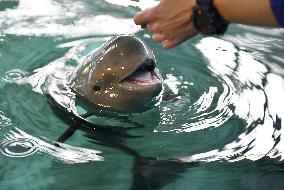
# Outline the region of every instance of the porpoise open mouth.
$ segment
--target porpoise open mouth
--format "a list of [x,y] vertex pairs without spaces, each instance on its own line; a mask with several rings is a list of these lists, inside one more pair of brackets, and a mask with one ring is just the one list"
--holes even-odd
[[129,82],[144,85],[150,85],[155,83],[160,82],[160,78],[155,70],[155,61],[151,59],[147,59],[138,67],[136,71],[135,71],[120,82]]

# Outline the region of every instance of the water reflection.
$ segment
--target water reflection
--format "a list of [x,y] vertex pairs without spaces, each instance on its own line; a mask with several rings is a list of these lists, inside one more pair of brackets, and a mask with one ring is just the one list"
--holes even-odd
[[0,111],[0,129],[4,127],[6,127],[12,125],[12,122],[10,118],[8,118],[4,112]]
[[62,162],[70,164],[77,163],[83,163],[93,161],[101,161],[105,159],[97,154],[102,153],[99,151],[78,147],[71,146],[66,144],[60,144],[60,146],[55,146],[52,142],[48,142],[48,139],[42,140],[31,135],[30,135],[18,128],[14,129],[9,131],[5,136],[0,142],[1,148],[0,152],[4,155],[10,157],[25,157],[30,156],[37,153],[44,153],[48,155],[51,155],[56,158]]
[[[94,34],[99,35],[131,33],[137,32],[140,28],[133,23],[132,19],[120,17],[120,18],[102,11],[105,5],[102,1],[96,2],[96,9],[92,10],[90,6],[86,2],[80,1],[68,0],[63,2],[51,0],[21,0],[16,7],[9,9],[5,9],[5,11],[0,11],[0,32],[6,34],[23,35],[30,36],[37,35],[56,36],[75,37],[90,36]],[[113,30],[114,25],[116,29]]]
[[281,139],[283,121],[281,117],[284,113],[283,107],[278,105],[283,105],[284,85],[283,78],[270,72],[270,66],[266,65],[247,52],[238,48],[229,42],[214,38],[204,38],[196,46],[203,54],[207,61],[209,69],[218,76],[219,80],[225,81],[222,85],[229,90],[223,92],[225,97],[222,101],[223,103],[222,107],[231,105],[231,110],[234,114],[246,122],[246,129],[232,142],[224,146],[223,150],[212,150],[208,152],[197,154],[190,157],[183,158],[184,161],[206,161],[227,160],[231,162],[238,161],[243,159],[258,160],[266,156],[273,158],[283,159],[284,145]]
[[158,1],[152,0],[145,0],[141,1],[127,0],[122,1],[112,0],[104,0],[109,3],[118,5],[127,7],[129,6],[133,6],[138,7],[142,10],[143,10],[149,7],[152,7],[158,4]]
[[[196,101],[192,102],[190,100],[191,93],[183,94],[181,99],[169,105],[165,105],[162,109],[161,118],[161,122],[159,126],[155,128],[155,132],[174,132],[178,133],[187,132],[191,132],[200,130],[208,128],[216,128],[220,126],[226,122],[233,114],[233,109],[231,106],[230,100],[234,94],[235,88],[231,80],[227,77],[221,78],[217,74],[213,73],[214,75],[207,77],[212,77],[205,81],[196,82],[186,81],[181,77],[176,77],[173,75],[167,74],[165,81],[166,86],[171,89],[171,91],[177,94],[183,89],[194,90],[193,92],[198,92],[198,97]],[[185,121],[180,125],[175,124],[181,121]],[[198,80],[202,80],[202,78],[198,78]],[[213,83],[207,83],[205,82],[212,82]]]
[[60,146],[66,144],[61,144],[66,141],[70,138],[68,132],[74,133],[75,130],[79,129],[85,131],[85,135],[90,142],[96,145],[100,145],[121,151],[126,155],[131,156],[134,160],[132,167],[132,172],[133,176],[131,185],[129,189],[134,190],[148,190],[146,189],[158,190],[180,178],[182,174],[186,172],[188,168],[196,167],[198,163],[193,161],[189,163],[185,162],[181,162],[181,160],[173,158],[162,158],[145,156],[136,150],[127,145],[127,141],[130,139],[142,138],[142,136],[131,135],[131,131],[141,127],[144,128],[144,126],[132,121],[127,118],[122,119],[128,122],[128,123],[132,123],[135,127],[129,128],[122,128],[118,126],[105,126],[96,125],[90,126],[89,124],[79,123],[75,126],[70,126],[68,130],[58,139],[61,141]]

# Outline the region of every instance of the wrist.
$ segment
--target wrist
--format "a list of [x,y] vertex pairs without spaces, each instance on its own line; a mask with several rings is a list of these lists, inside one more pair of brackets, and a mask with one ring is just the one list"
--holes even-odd
[[223,6],[227,3],[223,0],[212,0],[214,6],[218,12],[222,17],[222,18],[228,22],[230,22],[230,20],[228,16],[224,11],[229,8],[225,6]]
[[196,0],[196,5],[193,9],[193,22],[196,29],[200,32],[206,35],[221,34],[225,33],[228,27],[228,22],[224,19],[223,18],[214,5],[214,4],[213,0]]

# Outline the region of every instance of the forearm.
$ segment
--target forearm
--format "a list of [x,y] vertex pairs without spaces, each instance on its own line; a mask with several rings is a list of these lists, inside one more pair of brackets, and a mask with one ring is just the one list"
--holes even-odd
[[[171,48],[181,43],[194,35],[198,32],[193,17],[193,8],[196,4],[196,0],[161,0],[157,6],[150,8],[136,14],[134,20],[135,23],[139,25],[147,25],[148,30],[153,33],[152,38],[155,42],[162,42],[165,48]],[[284,0],[212,0],[215,6],[224,19],[231,23],[236,23],[253,25],[258,26],[284,27]]]
[[214,4],[217,9],[224,19],[232,23],[236,23],[252,25],[261,26],[270,26],[274,27],[279,25],[278,24],[272,12],[270,4],[270,0],[214,0]]

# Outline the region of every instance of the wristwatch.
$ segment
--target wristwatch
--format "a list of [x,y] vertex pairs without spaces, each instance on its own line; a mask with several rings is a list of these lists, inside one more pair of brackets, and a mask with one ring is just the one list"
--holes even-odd
[[215,7],[213,3],[213,0],[196,0],[196,6],[193,7],[193,22],[196,29],[200,32],[206,35],[223,34],[224,34],[228,27],[229,23],[220,15],[218,11]]

